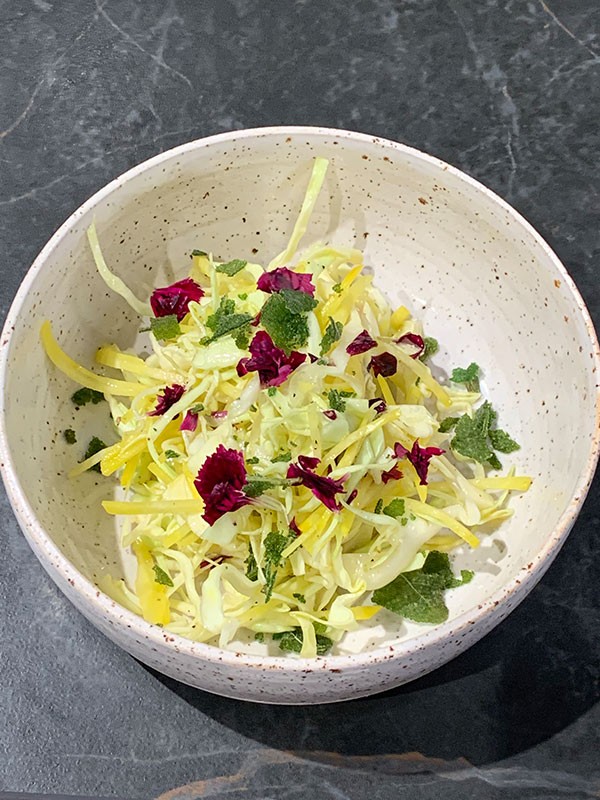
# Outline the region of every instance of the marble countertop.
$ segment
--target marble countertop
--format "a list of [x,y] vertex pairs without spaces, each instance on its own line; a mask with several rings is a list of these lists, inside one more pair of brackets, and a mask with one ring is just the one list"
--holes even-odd
[[[274,124],[313,124],[355,129],[402,141],[443,158],[484,182],[519,209],[547,239],[570,270],[599,324],[600,193],[598,106],[600,99],[600,5],[594,0],[190,0],[5,0],[0,3],[0,307],[3,317],[31,261],[55,229],[84,199],[128,167],[181,142],[229,129]],[[423,679],[388,694],[336,706],[297,708],[255,706],[204,694],[148,671],[93,630],[49,581],[20,534],[4,495],[0,588],[0,790],[150,799],[171,790],[170,798],[291,798],[382,799],[597,798],[600,794],[600,560],[597,556],[600,508],[597,480],[570,539],[541,584],[507,621],[461,657]]]

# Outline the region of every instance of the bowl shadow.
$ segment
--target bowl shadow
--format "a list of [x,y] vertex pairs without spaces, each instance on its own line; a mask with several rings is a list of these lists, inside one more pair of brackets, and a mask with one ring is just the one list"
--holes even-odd
[[[498,628],[457,658],[423,678],[384,693],[344,703],[309,706],[270,706],[214,696],[151,671],[162,684],[201,712],[242,735],[272,748],[314,761],[393,774],[463,768],[466,762],[480,766],[513,756],[543,742],[577,720],[600,699],[600,647],[594,626],[600,605],[593,574],[593,536],[600,510],[599,476],[594,484],[572,536],[540,585]],[[590,563],[590,571],[581,570]]]

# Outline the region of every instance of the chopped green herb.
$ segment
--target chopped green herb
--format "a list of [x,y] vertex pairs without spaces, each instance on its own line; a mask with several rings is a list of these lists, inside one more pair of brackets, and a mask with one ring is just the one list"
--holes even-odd
[[176,315],[168,315],[163,317],[155,318],[150,318],[150,329],[157,340],[170,340],[181,334],[181,329]]
[[287,451],[278,455],[271,459],[271,463],[287,462],[291,461],[291,452]]
[[301,291],[289,289],[282,289],[279,293],[284,300],[289,311],[293,313],[306,313],[312,310],[318,305],[318,301],[308,293]]
[[267,390],[267,393],[269,397],[273,397],[277,392],[277,387],[273,386],[269,386]]
[[247,458],[246,460],[246,464],[250,464],[253,465],[258,464],[260,459],[259,458],[255,456],[256,457]]
[[439,343],[435,338],[431,337],[424,337],[424,350],[420,357],[421,362],[426,360],[437,353],[439,349]]
[[191,255],[193,257],[195,256],[200,257],[207,257],[208,253],[204,251],[197,249],[193,249]]
[[167,449],[165,452],[165,457],[168,459],[175,459],[180,457],[180,453],[177,452],[171,449]]
[[265,638],[265,634],[262,632],[257,632],[254,637],[255,641],[260,642],[258,643],[263,643]]
[[293,593],[293,597],[301,603],[306,603],[306,599],[304,595],[300,593]]
[[324,358],[319,358],[316,362],[316,364],[321,365],[328,365],[328,360]]
[[469,391],[474,392],[478,392],[480,387],[479,382],[479,366],[473,362],[465,369],[459,368],[455,368],[452,373],[450,380],[455,383],[459,383],[464,384]]
[[262,307],[260,320],[262,325],[270,336],[276,346],[288,353],[293,350],[304,346],[308,339],[309,331],[305,314],[291,311],[281,293],[273,293]]
[[346,408],[346,404],[345,399],[354,396],[355,392],[332,389],[328,393],[328,400],[330,408],[343,413]]
[[83,406],[90,402],[93,404],[97,404],[104,400],[104,395],[100,392],[86,387],[82,387],[74,393],[71,397],[72,402],[77,406]]
[[402,517],[405,513],[405,504],[404,500],[400,498],[396,498],[391,501],[383,510],[384,514],[393,518]]
[[[107,445],[98,437],[94,436],[90,441],[84,455],[84,460],[86,460],[97,453],[104,449]],[[96,464],[89,468],[95,471],[101,473],[100,463]]]
[[289,484],[288,479],[276,478],[269,478],[258,476],[249,476],[243,490],[247,497],[254,498],[258,497],[268,490],[281,486],[285,486]]
[[382,513],[383,505],[383,499],[379,498],[375,506],[374,511],[373,513],[378,514]]
[[174,585],[172,580],[166,571],[165,571],[157,564],[153,565],[153,570],[155,574],[155,582],[159,584],[171,587]]
[[501,470],[502,469],[502,465],[495,453],[488,459],[488,463],[493,469],[497,470]]
[[494,449],[502,453],[510,453],[520,449],[520,445],[515,441],[504,431],[500,429],[494,429],[496,430],[491,430],[489,434],[492,445]]
[[216,271],[220,273],[223,273],[231,277],[235,275],[247,266],[247,261],[243,260],[235,259],[226,263],[220,264],[215,267]]
[[289,543],[295,538],[294,534],[284,534],[274,531],[265,536],[264,547],[265,554],[263,570],[266,582],[263,591],[265,595],[265,602],[269,601],[271,597],[277,576],[277,571],[281,564],[282,554]]
[[63,431],[63,435],[67,443],[71,445],[76,443],[77,440],[75,431],[72,429],[67,429]]
[[335,293],[339,294],[342,292],[342,288],[341,283],[336,283],[338,284],[334,284],[332,288]]
[[246,292],[238,294],[238,298],[243,301],[245,301],[248,297],[248,293],[244,293]]
[[198,403],[188,409],[188,413],[192,413],[197,415],[203,411],[204,411],[205,407],[203,403]]
[[258,578],[258,570],[257,563],[255,557],[251,548],[249,548],[249,554],[245,561],[246,569],[246,577],[250,580],[255,582]]
[[343,323],[334,321],[330,316],[330,318],[321,342],[320,355],[323,356],[328,353],[331,348],[341,337],[343,329]]
[[494,455],[488,440],[490,428],[496,418],[496,414],[487,400],[474,414],[472,418],[465,414],[456,423],[454,436],[451,443],[452,448],[460,454],[484,464],[490,461]]
[[374,603],[383,606],[393,612],[416,622],[436,624],[444,622],[448,617],[448,610],[444,597],[445,590],[466,584],[473,578],[473,572],[463,570],[460,578],[456,578],[452,572],[448,555],[437,551],[432,551],[428,555],[423,565],[420,569],[402,573],[390,583],[374,592],[372,598]]
[[456,425],[459,420],[459,417],[448,417],[441,422],[439,428],[439,433],[445,433],[449,431]]
[[236,341],[236,345],[241,349],[245,349],[249,335],[249,324],[253,319],[252,315],[244,313],[235,313],[235,303],[231,298],[223,297],[216,312],[208,317],[206,325],[213,331],[213,335],[208,339],[207,344],[226,334],[233,334]]
[[[273,634],[273,640],[278,641],[280,649],[285,652],[290,652],[301,653],[303,642],[303,636],[301,628],[297,627],[290,631]],[[333,641],[327,637],[316,633],[317,655],[324,655],[330,650],[333,645]]]

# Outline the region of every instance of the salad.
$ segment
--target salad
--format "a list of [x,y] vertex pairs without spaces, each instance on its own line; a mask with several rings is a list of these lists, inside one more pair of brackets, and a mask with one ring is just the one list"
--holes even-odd
[[[472,572],[454,573],[448,554],[461,544],[476,548],[484,531],[512,515],[506,500],[511,491],[526,491],[532,480],[503,469],[498,454],[515,452],[520,446],[498,425],[494,409],[480,394],[478,364],[455,368],[449,378],[439,382],[429,368],[438,346],[404,305],[394,310],[376,286],[359,250],[318,243],[296,255],[326,174],[328,161],[317,157],[290,243],[266,268],[246,260],[216,261],[210,252],[193,250],[189,275],[141,300],[105,265],[94,224],[88,231],[89,244],[101,277],[144,319],[151,354],[144,358],[108,343],[97,350],[96,363],[105,368],[103,376],[76,363],[58,346],[48,321],[43,324],[40,337],[50,361],[83,387],[72,396],[75,403],[108,402],[116,436],[112,445],[93,438],[83,460],[70,471],[74,479],[90,469],[119,478],[119,498],[103,502],[106,513],[119,516],[122,548],[137,560],[133,581],[103,577],[102,588],[123,606],[175,634],[225,647],[241,637],[276,643],[281,650],[311,657],[326,653],[349,631],[356,630],[385,609],[422,624],[442,623],[448,616],[444,592],[472,580]],[[73,444],[77,434],[69,428],[64,437]]]

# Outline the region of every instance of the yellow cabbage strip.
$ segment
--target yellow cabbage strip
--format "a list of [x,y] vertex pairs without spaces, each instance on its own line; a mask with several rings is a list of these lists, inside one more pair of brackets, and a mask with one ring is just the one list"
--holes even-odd
[[371,619],[376,614],[382,609],[382,606],[376,605],[371,605],[367,606],[355,606],[350,609],[356,621],[363,621]]
[[127,501],[102,501],[102,506],[107,513],[113,515],[145,515],[162,514],[187,515],[202,513],[204,510],[204,504],[199,497],[198,500],[161,500],[135,501],[131,502]]
[[413,359],[400,348],[393,343],[389,343],[399,362],[408,369],[415,373],[415,374],[440,402],[445,406],[451,405],[451,399],[446,390],[433,377],[429,368],[418,359]]
[[362,426],[347,436],[339,443],[329,450],[322,464],[323,467],[334,461],[336,457],[346,450],[351,445],[367,437],[376,430],[391,421],[397,418],[402,412],[402,408],[392,408],[383,413],[375,420],[367,424]]
[[350,287],[353,282],[360,274],[363,268],[364,264],[359,264],[351,269],[340,283],[340,294],[332,294],[322,306],[317,308],[316,312],[322,328],[327,324],[329,317],[333,315],[341,306],[344,301],[343,292]]
[[172,372],[155,367],[151,367],[142,359],[137,356],[121,352],[116,346],[112,345],[99,348],[96,353],[95,360],[99,364],[149,378],[154,378],[161,383],[175,383],[182,380],[182,376],[176,372]]
[[50,321],[44,321],[40,330],[41,340],[47,355],[57,368],[78,384],[105,394],[109,394],[126,397],[133,397],[138,394],[143,387],[138,383],[131,382],[99,376],[83,367],[73,360],[62,350],[53,336]]
[[479,541],[475,535],[467,528],[444,511],[412,499],[405,498],[405,506],[407,510],[422,519],[436,523],[454,532],[462,539],[474,548],[479,547]]
[[125,488],[129,488],[139,465],[141,457],[141,452],[126,462],[122,473],[120,479],[121,486]]
[[68,472],[68,476],[70,479],[78,476],[88,470],[92,467],[99,463],[110,448],[104,448],[104,449],[84,460],[84,461],[77,464]]
[[135,587],[137,597],[140,603],[143,618],[149,623],[165,625],[169,623],[170,619],[169,603],[166,586],[156,582],[154,570],[154,560],[147,545],[139,541],[133,544],[133,550],[136,556],[138,566]]
[[472,480],[471,483],[479,489],[496,490],[523,491],[527,491],[532,484],[532,478],[527,476],[516,476],[512,477],[493,477],[477,479]]
[[391,316],[390,323],[392,328],[399,331],[404,324],[411,316],[410,312],[405,306],[401,305],[395,310]]
[[132,458],[142,453],[146,448],[146,440],[144,435],[134,434],[125,438],[103,451],[103,457],[101,461],[101,470],[103,475],[107,476],[112,474]]
[[394,397],[385,378],[381,375],[377,375],[377,382],[381,390],[382,394],[384,400],[388,406],[397,404]]

